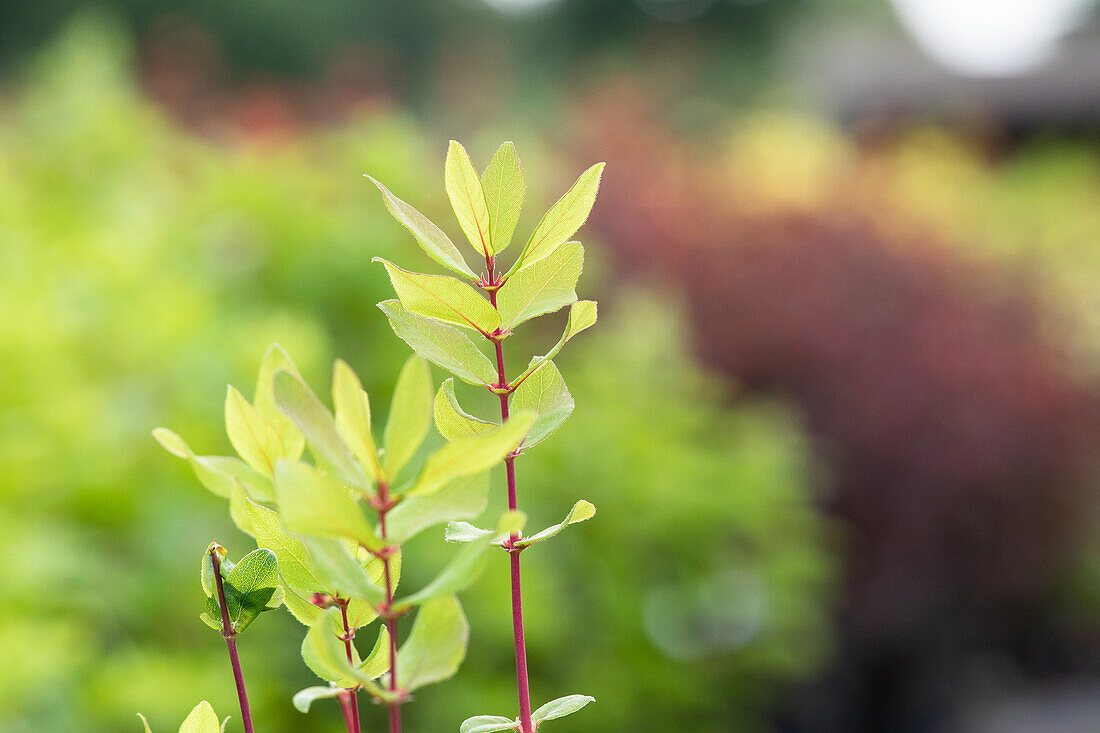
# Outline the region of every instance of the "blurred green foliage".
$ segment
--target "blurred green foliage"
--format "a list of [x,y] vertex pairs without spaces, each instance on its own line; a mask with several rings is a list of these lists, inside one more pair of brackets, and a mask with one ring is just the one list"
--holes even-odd
[[[416,248],[360,174],[369,171],[441,222],[446,203],[436,175],[444,149],[407,117],[388,113],[279,147],[219,148],[181,132],[141,98],[130,76],[126,39],[106,24],[83,21],[31,66],[20,91],[0,98],[0,465],[0,644],[7,658],[0,675],[0,730],[104,733],[138,729],[138,710],[158,729],[171,728],[198,699],[209,699],[217,710],[234,710],[235,699],[224,648],[201,627],[202,596],[193,578],[195,554],[217,539],[238,556],[251,548],[214,497],[199,487],[184,464],[165,456],[149,435],[151,427],[170,423],[201,453],[228,453],[219,415],[227,381],[250,392],[255,366],[269,341],[282,342],[321,392],[333,357],[347,358],[381,406],[406,351],[373,304],[390,293],[384,272],[370,257],[406,258]],[[603,328],[584,336],[565,360],[579,407],[569,425],[521,465],[525,507],[536,525],[558,521],[579,491],[602,508],[597,519],[526,556],[529,644],[535,700],[581,687],[598,698],[572,730],[763,730],[767,707],[782,683],[807,673],[828,649],[828,605],[834,565],[828,528],[810,507],[808,452],[795,419],[774,405],[736,401],[687,358],[684,329],[674,307],[647,294],[614,292],[590,275],[580,286],[610,304]],[[467,715],[514,708],[506,576],[491,571],[464,598],[473,627],[469,660],[457,679],[430,691],[410,709],[409,730],[451,731]],[[241,653],[257,720],[271,733],[302,729],[289,697],[313,678],[298,657],[300,625],[275,615],[242,642]],[[414,585],[430,576],[448,552],[436,536],[409,555],[429,560],[405,570]],[[522,346],[528,353],[557,339],[556,325]],[[311,720],[311,730],[339,730],[334,710],[327,728]]]

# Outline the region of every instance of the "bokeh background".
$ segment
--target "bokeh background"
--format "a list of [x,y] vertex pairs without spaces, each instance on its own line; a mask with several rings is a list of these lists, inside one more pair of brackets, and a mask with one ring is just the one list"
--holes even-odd
[[[381,406],[406,352],[373,304],[391,293],[374,255],[429,266],[405,231],[389,218],[364,171],[445,224],[442,162],[448,138],[463,140],[481,165],[504,138],[516,141],[529,182],[526,230],[591,161],[608,161],[602,194],[583,236],[590,255],[580,294],[601,301],[601,324],[572,343],[560,360],[579,407],[563,430],[518,465],[523,504],[537,526],[557,521],[577,497],[593,500],[601,513],[525,557],[528,636],[535,702],[583,691],[599,701],[556,727],[566,731],[693,731],[697,733],[1078,733],[1100,729],[1100,12],[1090,0],[328,0],[33,2],[0,3],[0,731],[7,733],[112,733],[138,729],[137,710],[170,732],[199,698],[239,721],[223,643],[199,622],[198,556],[214,538],[238,555],[250,548],[221,505],[149,437],[153,426],[170,425],[202,453],[228,453],[220,412],[226,382],[249,391],[266,344],[280,341],[322,392],[334,357],[349,360]],[[500,563],[463,597],[474,626],[467,664],[455,680],[425,690],[406,711],[409,731],[452,731],[469,714],[513,714],[514,696],[505,567]],[[334,705],[300,716],[289,697],[313,680],[296,653],[303,630],[282,612],[266,616],[240,642],[255,713],[264,733],[342,730]],[[405,582],[426,580],[448,552],[434,535],[410,550]],[[513,362],[557,339],[554,323],[515,338]],[[366,730],[380,730],[383,711],[368,705]]]

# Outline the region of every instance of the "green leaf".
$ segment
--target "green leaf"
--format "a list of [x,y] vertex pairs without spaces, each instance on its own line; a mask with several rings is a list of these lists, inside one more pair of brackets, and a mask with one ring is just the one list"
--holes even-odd
[[453,596],[448,596],[425,603],[418,612],[409,638],[399,650],[397,667],[398,683],[400,688],[410,692],[429,684],[447,679],[455,673],[464,659],[469,635],[469,627],[458,600]]
[[421,590],[405,598],[394,601],[393,608],[398,611],[464,590],[478,578],[483,570],[486,553],[490,545],[486,542],[476,542],[463,547],[431,582]]
[[461,144],[453,140],[450,142],[445,164],[445,186],[453,209],[459,224],[467,238],[474,248],[486,257],[493,255],[494,251],[490,240],[489,221],[489,213],[480,179],[466,151]]
[[525,265],[529,265],[545,257],[560,244],[570,239],[587,219],[594,203],[605,163],[599,163],[584,171],[574,184],[546,213],[526,244],[522,253],[505,277],[507,277]]
[[496,309],[470,285],[453,277],[410,272],[382,258],[374,258],[373,261],[383,262],[399,300],[406,310],[425,317],[475,330],[488,337],[500,324],[500,316]]
[[236,481],[231,491],[229,504],[230,516],[235,525],[243,532],[251,537],[255,537],[255,532],[248,511],[247,505],[250,500],[250,496],[241,482]]
[[500,253],[510,244],[525,198],[526,186],[521,165],[513,143],[509,141],[501,145],[482,174],[481,181],[489,216],[490,242],[494,253]]
[[419,245],[433,260],[457,273],[476,280],[477,276],[468,266],[459,251],[447,235],[426,217],[414,208],[396,197],[383,185],[372,177],[366,176],[377,186],[382,193],[387,208],[394,217],[412,233]]
[[338,434],[353,453],[368,474],[371,481],[376,483],[383,478],[383,471],[379,462],[378,449],[372,431],[372,419],[369,398],[356,374],[346,363],[339,359],[335,362],[332,388],[335,413],[335,422]]
[[250,467],[243,461],[234,457],[210,456],[197,456],[180,436],[167,428],[159,427],[153,431],[154,438],[169,452],[188,461],[201,484],[211,492],[221,497],[230,498],[234,480],[239,480],[255,495],[263,499],[272,499],[273,497],[269,479]]
[[[278,605],[282,599],[282,593],[276,594],[279,589],[278,565],[275,553],[267,549],[259,548],[246,555],[224,576],[223,587],[226,598],[226,606],[232,628],[239,633],[244,631],[260,613]],[[278,597],[279,603],[275,602]]]
[[318,537],[347,538],[373,551],[380,550],[386,545],[376,534],[362,512],[359,504],[347,490],[319,471],[306,463],[281,461],[276,465],[275,478],[276,493],[282,518],[288,530]]
[[336,698],[344,691],[342,688],[334,686],[316,686],[303,689],[295,694],[292,699],[292,704],[299,712],[308,713],[313,702],[320,699]]
[[274,378],[274,392],[276,405],[291,419],[304,435],[316,460],[341,480],[364,491],[370,492],[370,484],[365,473],[339,435],[332,415],[305,383],[298,377],[282,369],[277,369]]
[[278,514],[249,500],[246,506],[250,523],[254,531],[257,545],[272,551],[276,554],[280,573],[287,584],[295,588],[313,592],[325,591],[325,587],[312,568],[312,560],[305,546],[298,540],[291,536],[283,524]]
[[497,381],[496,367],[470,340],[465,334],[450,326],[410,313],[396,300],[386,300],[377,305],[386,315],[396,335],[404,341],[418,354],[470,384],[489,386]]
[[440,489],[456,477],[476,474],[487,470],[502,460],[510,452],[516,450],[529,431],[535,419],[535,413],[517,410],[504,425],[481,433],[461,437],[446,444],[428,458],[410,494],[429,494]]
[[469,476],[462,476],[453,480],[437,492],[427,495],[414,495],[405,497],[387,516],[388,541],[400,545],[429,527],[452,520],[473,518],[481,514],[487,504],[489,488],[489,476],[487,471]]
[[496,733],[500,731],[518,730],[519,725],[519,721],[499,716],[483,715],[479,715],[467,719],[461,724],[459,733]]
[[310,627],[318,616],[322,613],[322,609],[310,601],[313,593],[300,591],[292,587],[288,586],[284,588],[285,593],[284,604],[298,622]]
[[513,385],[517,388],[540,366],[545,362],[554,358],[571,338],[595,324],[597,317],[597,305],[595,301],[579,301],[571,305],[566,328],[556,345],[544,355],[534,357],[525,372],[513,381]]
[[269,422],[233,387],[229,385],[225,402],[225,416],[227,433],[231,443],[237,452],[252,468],[269,477],[273,474],[276,460],[287,456],[282,436],[276,428]]
[[434,416],[436,428],[441,435],[449,441],[465,435],[484,432],[496,427],[495,423],[480,419],[465,412],[458,403],[454,390],[454,382],[452,378],[448,378],[443,382],[434,399]]
[[282,369],[300,377],[298,370],[293,361],[279,344],[271,344],[265,353],[261,363],[253,403],[258,413],[276,429],[281,437],[285,457],[292,460],[300,458],[305,444],[304,437],[294,424],[276,407],[273,391],[274,373],[276,369]]
[[577,242],[565,242],[557,247],[546,257],[527,265],[508,278],[497,294],[497,306],[501,316],[503,328],[510,329],[536,316],[556,311],[577,300],[575,288],[583,267],[585,249]]
[[337,540],[303,536],[302,541],[308,549],[313,560],[313,568],[326,587],[344,597],[363,600],[374,605],[384,602],[386,597],[385,591],[377,583],[344,543]]
[[370,691],[381,691],[380,687],[359,668],[360,661],[353,645],[352,660],[348,661],[346,645],[337,637],[343,633],[343,627],[340,610],[334,606],[326,610],[311,627],[307,633],[301,648],[303,660],[311,670],[321,678],[331,682],[335,682],[342,687],[352,687],[362,685]]
[[537,417],[524,444],[525,449],[534,446],[546,438],[561,426],[574,410],[574,401],[556,365],[551,361],[544,361],[520,385],[513,393],[510,405],[514,410],[531,410],[537,413]]
[[559,533],[566,527],[573,524],[585,521],[595,515],[596,509],[591,503],[585,500],[580,500],[575,504],[562,522],[547,528],[529,538],[525,538],[515,543],[516,547],[526,547],[554,536]]
[[590,703],[595,701],[595,697],[584,695],[570,695],[553,700],[540,707],[532,713],[532,721],[536,726],[543,721],[564,717],[578,711]]
[[221,733],[221,724],[210,704],[206,701],[202,701],[194,708],[183,722],[178,733]]
[[359,666],[361,673],[371,679],[376,679],[390,670],[390,636],[387,628],[384,624],[379,626],[379,633],[375,644],[372,650]]
[[444,536],[445,541],[455,543],[467,543],[487,540],[494,545],[502,546],[509,537],[520,533],[526,522],[526,515],[523,511],[510,510],[501,515],[494,530],[483,529],[464,521],[456,521],[448,523]]
[[396,385],[384,434],[384,447],[383,466],[387,477],[394,478],[413,456],[425,438],[431,423],[431,407],[433,391],[429,369],[426,361],[413,355],[404,364]]

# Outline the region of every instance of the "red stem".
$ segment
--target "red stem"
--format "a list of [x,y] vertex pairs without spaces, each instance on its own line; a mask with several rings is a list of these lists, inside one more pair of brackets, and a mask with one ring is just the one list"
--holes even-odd
[[229,619],[223,584],[220,572],[220,562],[216,549],[211,548],[209,552],[212,562],[222,621],[222,635],[226,642],[229,654],[242,715],[242,719],[245,733],[254,733],[250,709],[235,641],[236,632],[232,627]]
[[[522,596],[520,562],[520,549],[509,547],[511,574],[511,599],[518,696],[521,728],[519,733],[534,733],[534,728],[531,718],[531,708],[525,638],[522,610]],[[510,455],[505,458],[509,509],[514,511],[518,509],[518,504],[514,464],[515,456]],[[506,388],[508,384],[505,370],[502,344],[500,340],[495,340],[495,345],[499,387]],[[502,425],[509,416],[508,394],[499,394]],[[496,307],[496,289],[489,290],[489,298],[492,305]],[[490,258],[489,264],[490,283],[493,283],[493,262]],[[511,539],[518,539],[518,533],[513,533]]]
[[[345,721],[348,727],[349,733],[361,733],[361,727],[357,696],[357,688],[353,688],[340,696],[342,707],[344,707]],[[343,636],[348,662],[354,666],[354,652],[353,641],[354,635],[350,627],[347,614],[348,599],[338,599],[337,602],[341,610],[344,632]]]
[[[398,655],[397,638],[397,617],[390,616],[385,619],[390,638],[390,659],[389,688],[395,695],[395,699],[389,705],[389,733],[401,733],[402,727],[400,706],[401,702],[397,684],[397,659]],[[378,490],[379,510],[378,509],[380,537],[384,542],[387,538],[386,515],[391,507],[387,482],[379,482]],[[383,565],[386,595],[386,607],[388,612],[393,603],[394,597],[389,553],[384,553],[383,558]]]

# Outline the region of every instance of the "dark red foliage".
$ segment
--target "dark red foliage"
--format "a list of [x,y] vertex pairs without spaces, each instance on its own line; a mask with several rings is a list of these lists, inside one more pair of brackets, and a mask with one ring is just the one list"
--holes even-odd
[[[629,94],[611,95],[584,134],[609,162],[593,224],[616,252],[621,266],[674,284],[686,297],[699,354],[748,388],[786,396],[802,408],[831,473],[825,504],[850,530],[844,549],[846,568],[840,670],[828,692],[842,711],[833,722],[847,730],[891,730],[899,700],[915,695],[905,680],[961,663],[963,655],[1011,647],[1030,623],[1058,565],[1072,552],[1093,503],[1080,474],[1096,448],[1097,396],[1074,380],[1065,352],[1049,338],[1041,302],[999,273],[969,264],[930,240],[887,241],[871,223],[849,220],[840,212],[823,215],[742,212],[718,167],[651,123]],[[832,730],[816,712],[820,730]]]

